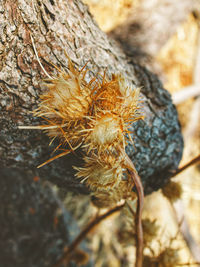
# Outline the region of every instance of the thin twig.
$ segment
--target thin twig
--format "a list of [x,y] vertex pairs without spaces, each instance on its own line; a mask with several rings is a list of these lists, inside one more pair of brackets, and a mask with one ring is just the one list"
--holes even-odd
[[171,178],[176,176],[177,175],[182,172],[189,167],[195,164],[200,161],[200,155],[199,155],[193,159],[182,167],[177,170],[174,174],[172,174]]
[[177,263],[178,266],[186,266],[199,265],[200,263],[200,262],[193,262],[191,263]]
[[142,213],[144,198],[144,196],[142,184],[138,175],[135,171],[130,171],[129,169],[129,172],[131,175],[134,181],[136,188],[138,196],[137,206],[135,219],[136,229],[136,262],[135,266],[138,267],[142,267],[143,259],[143,238],[142,219]]
[[[182,200],[180,200],[174,203],[171,203],[174,214],[174,216],[176,220],[181,234],[187,245],[194,260],[196,260],[198,263],[200,260],[200,247],[196,241],[192,234],[186,218],[184,214],[184,205]],[[197,265],[200,266],[200,264]]]
[[125,203],[122,204],[117,206],[111,209],[99,216],[94,218],[80,233],[74,240],[64,253],[64,254],[57,262],[53,267],[58,267],[65,262],[69,261],[71,253],[75,250],[80,243],[93,228],[97,225],[103,220],[112,214],[116,212],[121,210],[124,207]]
[[30,35],[30,36],[33,48],[38,62],[40,66],[48,78],[52,80],[53,79],[47,72],[40,61],[37,51],[34,41],[34,40],[31,34]]
[[183,133],[184,139],[188,143],[193,139],[195,135],[198,131],[199,130],[200,114],[200,97],[196,98],[193,103],[192,110],[190,112],[188,120],[188,124],[187,124],[186,128]]
[[188,86],[182,89],[181,91],[173,93],[172,97],[174,105],[175,104],[179,104],[193,97],[199,96],[200,94],[200,85],[198,84],[195,84]]
[[140,177],[139,176],[131,160],[122,148],[120,148],[120,151],[124,154],[125,158],[125,163],[128,170],[133,180],[136,187],[138,197],[137,204],[136,214],[135,218],[136,232],[136,260],[135,267],[142,267],[143,263],[143,238],[142,219],[142,212],[144,200],[144,193],[143,188]]

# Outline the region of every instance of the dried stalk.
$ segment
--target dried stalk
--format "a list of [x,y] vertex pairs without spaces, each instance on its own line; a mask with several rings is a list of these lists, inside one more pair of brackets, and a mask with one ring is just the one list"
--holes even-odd
[[[191,230],[188,224],[187,219],[184,214],[184,205],[182,200],[180,200],[172,204],[171,202],[171,204],[174,214],[176,220],[183,238],[184,239],[191,254],[193,259],[197,261],[198,263],[200,260],[200,247],[198,243],[196,241],[191,232]],[[198,266],[200,266],[199,264]]]
[[199,84],[195,84],[188,86],[184,88],[180,91],[175,93],[172,95],[173,103],[176,104],[176,105],[181,103],[189,99],[200,95],[200,88]]
[[189,162],[182,167],[177,170],[171,177],[171,178],[176,176],[177,175],[182,172],[189,167],[195,164],[200,161],[200,153],[198,156],[194,158]]
[[64,254],[57,262],[53,267],[58,267],[62,264],[68,262],[70,259],[71,254],[78,246],[82,240],[84,240],[88,233],[97,225],[103,220],[114,213],[121,210],[124,207],[125,203],[122,204],[117,206],[111,209],[99,216],[94,218],[90,223],[86,225],[86,226],[74,240],[71,244],[67,249]]
[[142,212],[144,200],[144,193],[143,188],[140,177],[139,176],[132,162],[128,156],[122,148],[120,148],[121,152],[124,154],[125,158],[125,164],[131,176],[136,187],[138,199],[137,202],[137,206],[135,219],[136,231],[136,260],[135,267],[142,267],[143,259],[143,238],[142,219]]

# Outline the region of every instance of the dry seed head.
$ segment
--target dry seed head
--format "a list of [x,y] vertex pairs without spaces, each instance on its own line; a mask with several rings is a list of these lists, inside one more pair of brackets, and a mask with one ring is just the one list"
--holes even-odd
[[85,181],[88,186],[92,189],[97,191],[103,189],[101,188],[109,189],[117,186],[120,182],[123,176],[123,169],[122,158],[117,159],[115,155],[112,154],[104,155],[104,158],[102,157],[99,158],[97,155],[93,154],[92,157],[84,157],[85,163],[84,167],[81,168],[73,167],[78,171],[75,177],[82,178],[82,182]]
[[101,152],[107,149],[111,148],[115,146],[115,143],[118,143],[123,142],[123,130],[121,120],[118,116],[108,113],[106,114],[102,114],[101,118],[97,118],[94,122],[90,123],[91,131],[86,140],[86,147],[88,147],[88,150],[93,149],[98,149],[98,152]]
[[149,218],[146,218],[142,220],[143,229],[144,235],[144,243],[147,244],[154,240],[158,234],[159,227],[156,223],[156,222],[155,218],[154,220],[150,220]]
[[180,262],[180,258],[178,253],[178,249],[175,249],[173,248],[168,247],[164,249],[158,257],[158,261],[161,265],[162,266],[173,267],[177,266]]
[[49,79],[44,82],[48,90],[41,96],[41,102],[38,108],[34,112],[34,116],[42,117],[46,120],[47,124],[45,125],[41,125],[40,128],[45,130],[49,136],[52,140],[58,137],[63,145],[69,144],[71,148],[73,145],[82,144],[85,135],[82,131],[85,127],[85,117],[88,113],[92,102],[91,95],[92,90],[96,87],[91,85],[93,84],[85,81],[86,70],[77,71],[69,59],[69,69],[68,73],[60,70],[59,76],[56,78]]
[[89,156],[85,158],[85,164],[83,168],[77,168],[78,172],[76,176],[79,178],[83,177],[82,181],[86,181],[86,184],[92,189],[98,191],[105,187],[107,191],[109,188],[116,188],[122,180],[124,170],[122,156],[118,148],[119,146],[125,148],[125,134],[128,130],[128,124],[132,120],[139,119],[136,115],[138,102],[139,90],[135,90],[131,87],[126,85],[125,79],[121,76],[113,74],[111,82],[104,79],[92,96],[93,104],[92,113],[90,116],[86,131],[88,136],[85,138],[83,147]]
[[95,96],[95,101],[96,99],[95,105],[98,109],[101,112],[105,112],[109,111],[117,115],[122,118],[125,122],[131,118],[132,116],[136,117],[138,103],[139,97],[139,92],[140,92],[139,88],[134,88],[126,82],[125,78],[121,75],[113,75],[111,81],[103,81]]
[[124,77],[120,75],[113,75],[111,81],[104,79],[99,88],[95,92],[92,96],[93,102],[93,116],[90,123],[88,123],[88,135],[85,141],[86,152],[90,152],[92,150],[97,150],[101,153],[102,151],[109,150],[114,151],[118,145],[125,147],[125,135],[128,131],[129,124],[134,121],[142,118],[138,113],[138,109],[139,89],[136,88],[134,89],[130,86],[126,84]]
[[182,192],[182,188],[180,184],[180,183],[172,181],[169,181],[162,189],[162,191],[163,195],[169,199],[170,201],[174,202],[179,199],[181,198]]
[[108,191],[103,189],[93,193],[91,197],[92,204],[99,208],[107,208],[116,205],[122,198],[121,190],[114,188],[113,190],[112,188]]
[[39,105],[39,107],[35,114],[42,117],[42,116],[46,117],[50,119],[54,119],[55,118],[61,122],[71,120],[78,120],[82,119],[82,117],[88,113],[88,110],[92,100],[91,100],[90,96],[92,87],[84,80],[84,74],[77,71],[77,70],[73,69],[73,72],[66,73],[61,71],[58,78],[46,80],[45,84],[48,89],[46,93],[41,96],[42,101]]
[[[83,168],[76,168],[78,172],[76,176],[83,179],[90,188],[96,190],[115,188],[122,183],[122,179],[124,171],[123,166],[123,157],[118,149],[119,146],[125,148],[125,136],[128,131],[129,124],[141,118],[138,112],[139,89],[134,88],[128,84],[122,75],[112,75],[111,81],[104,77],[101,83],[96,77],[87,82],[85,78],[87,70],[77,70],[73,65],[68,57],[69,69],[67,73],[59,69],[59,76],[56,78],[49,77],[45,82],[47,90],[41,97],[41,102],[38,108],[34,111],[34,115],[45,119],[47,124],[39,126],[35,128],[45,130],[53,142],[55,138],[59,139],[60,143],[56,149],[59,149],[61,145],[70,147],[70,149],[47,161],[47,163],[74,150],[82,144],[85,152],[89,155],[85,158],[85,164]],[[116,196],[120,194],[117,190],[114,193]],[[123,199],[125,198],[124,191],[122,190]]]
[[116,205],[118,201],[119,202],[123,199],[132,199],[136,198],[136,194],[132,191],[133,185],[131,182],[122,180],[123,181],[120,181],[118,185],[114,187],[109,189],[109,191],[103,188],[100,190],[96,191],[92,193],[91,200],[94,205],[99,208],[104,208]]

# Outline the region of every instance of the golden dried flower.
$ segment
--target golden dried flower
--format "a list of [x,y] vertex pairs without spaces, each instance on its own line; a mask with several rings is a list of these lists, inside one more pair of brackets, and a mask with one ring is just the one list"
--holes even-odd
[[45,119],[47,124],[39,126],[41,130],[44,129],[53,140],[58,137],[62,145],[69,145],[72,149],[73,145],[81,144],[83,140],[85,134],[81,130],[85,129],[85,124],[84,117],[88,114],[92,101],[91,97],[91,93],[94,88],[91,83],[87,83],[85,80],[86,70],[82,69],[79,73],[72,64],[69,59],[69,69],[68,73],[61,71],[59,72],[59,76],[56,78],[46,80],[45,84],[48,90],[44,94],[40,96],[41,102],[38,108],[34,111],[34,115]]
[[108,190],[107,190],[103,188],[102,189],[98,189],[98,191],[93,192],[91,196],[91,200],[94,205],[99,208],[104,208],[116,205],[118,201],[119,202],[123,199],[132,199],[136,198],[136,194],[132,191],[133,185],[133,184],[131,181],[127,180],[122,180],[118,185],[113,188],[111,188]]
[[142,220],[143,229],[144,239],[144,243],[145,245],[151,242],[158,234],[159,227],[156,223],[156,222],[155,218],[154,220],[150,220],[149,218],[146,218]]
[[[87,71],[84,66],[80,71],[76,69],[68,57],[69,69],[67,73],[57,68],[59,72],[58,77],[54,78],[49,77],[45,82],[47,90],[41,97],[41,101],[38,108],[34,111],[34,115],[45,119],[46,124],[34,127],[20,127],[23,128],[44,129],[51,139],[51,144],[57,137],[59,144],[55,150],[61,148],[65,151],[39,166],[40,167],[59,157],[63,156],[76,149],[82,145],[84,152],[88,155],[84,157],[85,163],[82,168],[76,168],[78,171],[76,175],[78,178],[82,178],[91,189],[95,191],[106,189],[117,188],[122,181],[125,172],[123,156],[119,147],[125,149],[126,141],[126,134],[129,134],[129,125],[135,121],[142,118],[138,112],[139,94],[140,90],[129,85],[122,75],[112,75],[111,79],[106,78],[105,73],[101,83],[96,76],[87,82],[85,78]],[[126,191],[131,192],[132,186]],[[113,194],[119,194],[116,190]]]
[[87,254],[84,250],[78,249],[77,249],[72,252],[74,253],[71,253],[70,257],[70,261],[71,261],[75,262],[78,266],[82,266],[87,264],[89,260],[89,257],[88,252]]
[[99,154],[109,149],[113,149],[115,148],[115,144],[119,144],[121,140],[122,143],[123,141],[123,128],[121,120],[122,119],[113,114],[109,113],[105,114],[102,114],[88,124],[91,130],[90,134],[88,134],[87,138],[86,138],[84,147],[87,149],[87,152],[97,149]]
[[92,157],[84,157],[85,163],[84,167],[73,167],[78,171],[75,175],[79,178],[83,178],[82,181],[83,182],[85,181],[88,186],[92,189],[99,190],[102,188],[109,189],[118,185],[120,182],[122,178],[123,174],[123,170],[122,163],[123,159],[120,157],[117,159],[115,155],[111,154],[104,155],[104,157],[99,157],[93,153]]
[[159,266],[175,267],[176,266],[180,263],[180,259],[178,254],[178,250],[173,248],[168,247],[166,248],[162,251],[158,257]]
[[182,188],[180,184],[180,183],[172,181],[169,181],[162,189],[162,191],[163,195],[169,199],[170,201],[174,202],[179,199],[180,199],[182,192]]
[[115,190],[115,187],[113,191],[113,189],[107,190],[99,190],[93,193],[92,192],[91,198],[92,204],[99,208],[107,208],[116,205],[116,203],[120,201],[121,199],[121,194],[120,190]]

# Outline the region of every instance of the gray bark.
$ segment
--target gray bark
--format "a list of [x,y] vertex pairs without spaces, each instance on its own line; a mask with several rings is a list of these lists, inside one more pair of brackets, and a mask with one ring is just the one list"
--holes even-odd
[[[35,178],[31,171],[20,171],[17,169],[8,169],[2,168],[0,171],[0,185],[1,189],[0,200],[1,204],[0,215],[0,226],[1,230],[0,247],[0,267],[48,267],[53,266],[56,262],[63,254],[63,249],[78,235],[79,231],[78,225],[69,212],[66,211],[61,202],[51,188],[51,185]],[[66,266],[71,267],[76,266],[72,261]],[[86,250],[84,242],[80,248]],[[91,267],[91,261],[86,266]]]
[[135,63],[123,53],[123,51],[100,30],[91,17],[86,6],[79,1],[55,1],[51,0],[39,1],[20,0],[16,1],[2,1],[0,8],[0,21],[1,25],[0,32],[0,84],[1,88],[0,97],[0,127],[1,131],[0,144],[1,166],[18,168],[22,170],[31,170],[37,175],[69,190],[81,192],[87,192],[86,188],[73,177],[72,165],[80,166],[80,152],[59,159],[39,169],[35,168],[40,164],[51,157],[53,146],[49,147],[49,141],[43,132],[36,130],[19,130],[18,125],[37,125],[41,123],[38,118],[34,118],[30,111],[37,107],[42,89],[39,84],[45,77],[35,57],[30,37],[32,33],[41,60],[46,70],[52,75],[56,75],[56,70],[51,66],[50,62],[67,70],[67,61],[64,50],[79,68],[89,61],[88,66],[91,76],[98,72],[102,73],[107,67],[107,75],[121,71],[134,85],[142,87],[145,120],[133,125],[133,136],[135,147],[129,144],[127,150],[142,178],[145,190],[148,193],[158,189],[163,185],[177,167],[181,157],[183,144],[175,107],[173,106],[169,93],[163,89],[161,84],[155,75]]

